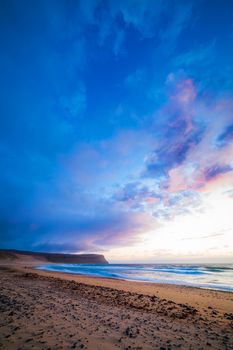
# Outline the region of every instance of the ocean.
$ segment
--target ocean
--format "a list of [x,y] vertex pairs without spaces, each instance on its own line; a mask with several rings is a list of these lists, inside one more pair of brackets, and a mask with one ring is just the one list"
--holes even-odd
[[36,267],[38,269],[75,274],[79,274],[99,277],[103,277],[133,281],[165,283],[188,286],[227,291],[233,291],[233,264],[151,264],[110,264],[106,265],[88,264],[44,264]]

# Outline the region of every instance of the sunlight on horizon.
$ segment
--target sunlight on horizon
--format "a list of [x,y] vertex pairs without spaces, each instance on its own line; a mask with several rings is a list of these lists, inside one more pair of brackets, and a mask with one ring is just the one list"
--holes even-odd
[[139,241],[135,246],[113,249],[106,251],[106,255],[111,262],[143,262],[147,263],[160,262],[209,262],[225,262],[232,263],[233,243],[232,239],[233,231],[232,198],[228,198],[223,194],[216,193],[208,195],[202,206],[202,210],[194,210],[188,214],[176,217],[171,221],[161,223],[161,227],[149,232],[143,234],[139,237]]

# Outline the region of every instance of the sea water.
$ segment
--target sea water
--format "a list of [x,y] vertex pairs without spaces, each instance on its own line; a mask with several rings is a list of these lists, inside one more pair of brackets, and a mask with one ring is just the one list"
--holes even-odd
[[46,264],[36,267],[39,269],[74,274],[79,274],[91,276],[128,280],[133,281],[150,282],[165,283],[198,287],[203,288],[229,291],[233,291],[233,264],[198,264],[194,265],[188,264],[108,264],[104,265],[94,264]]

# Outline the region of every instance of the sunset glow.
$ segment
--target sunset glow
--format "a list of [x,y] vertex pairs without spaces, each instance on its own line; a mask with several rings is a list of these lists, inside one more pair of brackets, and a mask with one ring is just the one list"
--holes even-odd
[[78,253],[103,253],[110,262],[139,262],[176,261],[233,262],[233,59],[232,2],[192,1],[97,1],[78,1],[75,7],[70,1],[38,2],[35,10],[31,1],[14,6],[8,1],[2,9],[1,32],[3,33],[1,63],[1,91],[2,119],[0,147],[1,153],[1,232],[1,248],[10,248],[39,251]]

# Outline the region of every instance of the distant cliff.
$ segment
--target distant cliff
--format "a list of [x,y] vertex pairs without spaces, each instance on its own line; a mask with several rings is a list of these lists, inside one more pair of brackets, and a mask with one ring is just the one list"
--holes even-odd
[[58,253],[36,252],[27,251],[13,250],[0,250],[0,259],[3,259],[12,260],[20,258],[24,256],[29,257],[31,256],[34,259],[42,260],[44,261],[56,263],[65,263],[70,264],[68,263],[87,264],[108,264],[107,260],[105,259],[104,255],[96,254],[66,254]]

